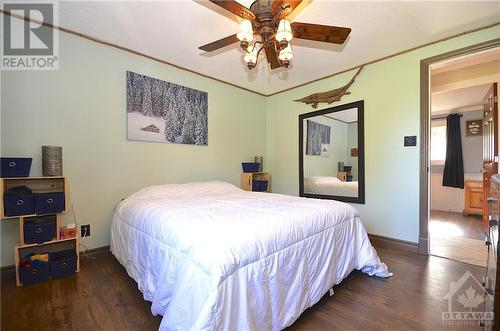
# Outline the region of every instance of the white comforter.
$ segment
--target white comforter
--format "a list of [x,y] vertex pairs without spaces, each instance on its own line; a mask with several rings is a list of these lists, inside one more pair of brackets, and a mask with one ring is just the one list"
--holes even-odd
[[333,285],[337,284],[356,268],[370,274],[385,277],[390,275],[385,264],[381,263],[367,236],[355,209],[344,203],[324,200],[308,199],[268,193],[245,192],[228,183],[217,182],[163,185],[144,188],[121,202],[114,214],[111,231],[111,250],[130,275],[136,281],[146,300],[152,301],[152,313],[164,315],[159,330],[279,330],[293,323],[303,311],[317,302]]
[[330,176],[314,176],[312,177],[308,177],[304,179],[304,192],[307,193],[325,195],[345,196],[352,197],[357,197],[359,193],[358,190],[358,181],[346,182],[340,180],[336,177]]

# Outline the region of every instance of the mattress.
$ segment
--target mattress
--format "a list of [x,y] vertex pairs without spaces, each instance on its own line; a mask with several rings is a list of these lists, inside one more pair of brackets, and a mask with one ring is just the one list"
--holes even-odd
[[336,177],[330,176],[314,176],[312,177],[308,177],[304,179],[304,193],[326,195],[343,196],[354,197],[358,197],[359,194],[358,189],[358,181],[345,182],[340,180]]
[[111,232],[111,251],[137,284],[145,299],[152,302],[151,313],[164,315],[159,330],[279,330],[292,324],[304,310],[313,305],[334,285],[340,283],[352,270],[357,269],[369,274],[384,277],[390,276],[386,265],[381,262],[370,242],[356,210],[345,203],[328,200],[309,199],[269,193],[247,192],[223,181],[151,186],[138,191],[120,203],[113,217]]

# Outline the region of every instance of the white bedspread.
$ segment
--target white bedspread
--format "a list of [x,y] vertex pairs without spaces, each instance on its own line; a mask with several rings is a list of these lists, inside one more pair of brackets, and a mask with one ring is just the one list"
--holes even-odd
[[207,182],[146,187],[121,202],[114,214],[111,231],[111,250],[137,284],[145,299],[152,302],[151,313],[164,315],[159,330],[279,330],[293,323],[303,311],[317,302],[334,284],[338,284],[354,269],[361,269],[368,274],[386,277],[391,275],[372,247],[355,209],[344,203],[328,200],[308,199],[268,193],[246,192],[230,184],[221,182]]
[[314,176],[312,177],[308,177],[304,179],[304,192],[313,194],[341,196],[358,197],[358,181],[346,182],[340,180],[336,177],[330,176]]

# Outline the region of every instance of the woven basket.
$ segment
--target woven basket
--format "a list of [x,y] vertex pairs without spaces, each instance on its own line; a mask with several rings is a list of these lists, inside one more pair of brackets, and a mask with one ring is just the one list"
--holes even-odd
[[62,147],[58,146],[42,146],[42,170],[43,176],[62,176],[63,172],[62,155]]

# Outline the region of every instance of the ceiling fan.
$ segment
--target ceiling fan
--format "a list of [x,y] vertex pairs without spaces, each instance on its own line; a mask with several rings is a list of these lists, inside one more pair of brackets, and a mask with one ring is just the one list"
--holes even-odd
[[244,59],[249,69],[255,68],[260,52],[264,49],[270,70],[282,67],[287,68],[293,56],[293,52],[289,43],[292,38],[296,38],[336,44],[343,44],[351,31],[349,28],[306,23],[290,22],[287,18],[303,0],[257,0],[252,3],[249,9],[234,0],[209,0],[209,1],[242,18],[238,32],[232,35],[199,47],[203,51],[210,52],[240,41],[241,48],[245,51]]

